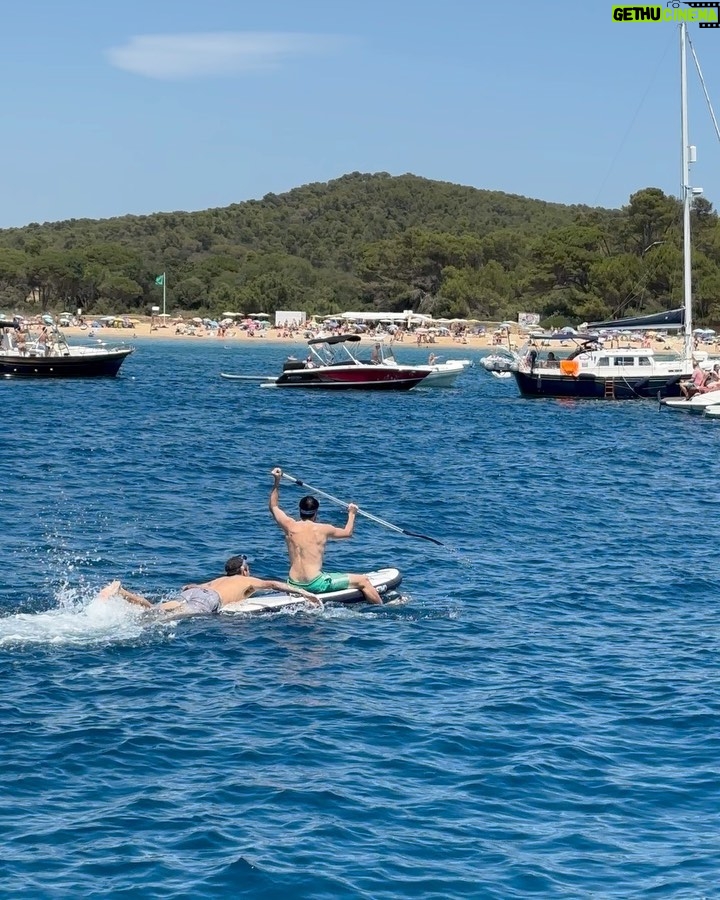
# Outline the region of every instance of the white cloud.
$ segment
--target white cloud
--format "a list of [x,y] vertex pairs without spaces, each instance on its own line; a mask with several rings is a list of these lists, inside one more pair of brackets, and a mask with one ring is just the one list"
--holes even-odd
[[330,51],[339,45],[339,39],[332,36],[284,33],[240,32],[140,35],[131,38],[125,45],[106,50],[107,59],[115,67],[148,77],[168,80],[197,77],[230,75],[273,68],[289,57]]

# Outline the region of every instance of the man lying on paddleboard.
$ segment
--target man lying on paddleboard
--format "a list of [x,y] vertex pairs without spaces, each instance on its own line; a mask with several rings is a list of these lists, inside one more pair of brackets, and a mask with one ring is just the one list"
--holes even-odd
[[126,590],[119,580],[114,581],[104,587],[99,593],[98,598],[105,600],[118,595],[130,603],[146,609],[177,616],[201,615],[217,613],[225,606],[245,600],[260,590],[275,590],[300,596],[312,603],[319,605],[321,601],[312,593],[302,588],[280,581],[251,577],[245,555],[230,557],[225,566],[225,575],[200,584],[190,584],[182,588],[176,599],[155,603],[140,595]]
[[279,485],[284,473],[277,467],[271,471],[274,481],[269,500],[269,510],[285,535],[290,564],[288,582],[295,590],[303,589],[318,593],[326,593],[345,589],[350,586],[358,588],[369,603],[382,604],[381,596],[365,575],[355,574],[326,573],[322,571],[325,548],[328,539],[346,539],[352,536],[358,506],[352,503],[348,504],[348,517],[345,527],[339,528],[316,521],[319,508],[319,501],[313,496],[303,497],[299,502],[300,520],[295,520],[279,507]]

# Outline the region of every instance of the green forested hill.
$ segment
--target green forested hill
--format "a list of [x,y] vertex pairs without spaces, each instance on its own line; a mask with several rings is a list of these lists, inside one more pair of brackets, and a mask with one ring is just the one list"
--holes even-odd
[[[439,315],[505,319],[521,310],[578,320],[676,305],[680,302],[680,210],[678,201],[651,187],[634,195],[622,211],[556,204],[403,175],[353,173],[328,183],[306,185],[284,194],[194,213],[178,212],[100,220],[73,220],[0,231],[0,309],[28,309],[27,297],[36,296],[43,310],[81,307],[89,313],[144,311],[160,300],[155,275],[167,272],[168,309],[218,314],[227,309],[272,312],[276,309],[304,309],[311,313],[341,312],[347,309],[414,309]],[[700,312],[709,318],[720,311],[720,235],[717,218],[707,201],[699,201],[695,216]]]

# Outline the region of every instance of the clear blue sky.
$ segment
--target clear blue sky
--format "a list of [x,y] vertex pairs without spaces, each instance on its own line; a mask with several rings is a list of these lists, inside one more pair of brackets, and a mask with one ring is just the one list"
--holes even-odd
[[[680,177],[678,34],[675,24],[614,24],[611,19],[611,2],[568,0],[486,2],[482,0],[332,0],[86,0],[19,0],[4,6],[0,31],[1,136],[0,143],[0,228],[44,221],[218,207],[355,171],[404,173],[559,202],[621,207],[637,189],[654,185],[678,197]],[[691,66],[691,141],[699,146],[693,181],[720,208],[720,148]],[[720,116],[720,30],[691,26],[691,33],[716,111]]]

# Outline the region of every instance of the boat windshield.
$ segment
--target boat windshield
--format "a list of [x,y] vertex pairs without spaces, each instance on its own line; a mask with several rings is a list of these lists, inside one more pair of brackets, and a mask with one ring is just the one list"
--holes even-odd
[[67,340],[64,335],[53,326],[46,325],[39,329],[23,329],[10,324],[0,328],[0,353],[23,356],[59,356],[66,355],[69,351]]
[[311,358],[316,365],[327,366],[356,364],[359,362],[352,353],[346,343],[336,343],[331,345],[327,343],[322,343],[318,344],[309,344]]

